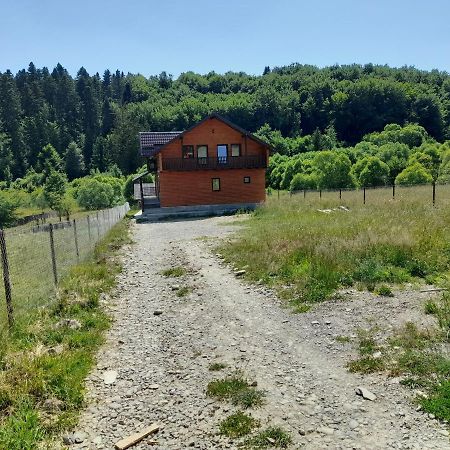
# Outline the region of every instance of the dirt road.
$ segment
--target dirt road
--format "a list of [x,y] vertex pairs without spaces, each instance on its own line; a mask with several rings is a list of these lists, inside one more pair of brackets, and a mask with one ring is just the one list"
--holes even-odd
[[[278,425],[290,432],[294,443],[290,448],[321,449],[450,449],[447,431],[435,420],[415,408],[410,391],[394,380],[379,376],[362,376],[349,373],[344,365],[353,355],[353,344],[336,342],[336,335],[352,336],[356,328],[375,322],[389,327],[414,317],[421,321],[419,312],[424,298],[401,293],[393,299],[374,299],[366,294],[349,291],[345,300],[324,303],[307,314],[292,314],[266,288],[246,285],[211,251],[219,238],[236,231],[236,226],[227,226],[234,218],[213,218],[193,221],[133,225],[133,235],[136,243],[125,250],[125,268],[119,279],[118,291],[108,304],[116,319],[95,368],[88,381],[88,407],[82,416],[78,430],[82,441],[75,448],[113,448],[116,441],[155,421],[164,427],[157,435],[143,441],[134,448],[171,449],[197,448],[208,449],[237,448],[238,442],[218,435],[218,423],[236,409],[229,404],[220,403],[206,396],[205,391],[210,380],[239,369],[267,393],[265,405],[251,413],[260,420],[262,426]],[[162,270],[180,265],[188,269],[188,274],[179,278],[168,278],[161,275]],[[376,401],[365,400],[354,393],[361,385],[377,395]],[[228,367],[219,373],[207,370],[213,362],[225,362]],[[176,293],[185,286],[190,288],[188,295],[179,298]]]

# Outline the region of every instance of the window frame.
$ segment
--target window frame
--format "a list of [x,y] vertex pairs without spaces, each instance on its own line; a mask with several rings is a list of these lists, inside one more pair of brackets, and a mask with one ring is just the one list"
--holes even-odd
[[[182,159],[193,159],[195,158],[194,145],[182,145]],[[191,148],[192,154],[192,156],[185,156],[189,153],[186,153],[186,149],[188,148]]]
[[250,184],[251,182],[251,176],[244,176],[243,179],[244,184]]
[[[221,182],[219,177],[213,177],[215,178],[211,178],[211,183],[212,191],[215,192],[220,192],[221,190]],[[218,189],[215,189],[214,187],[214,183],[216,179],[218,182]]]
[[[217,162],[220,164],[227,164],[228,160],[229,154],[228,144],[217,144],[217,150],[216,148],[217,154]],[[226,156],[219,156],[219,147],[225,147],[226,151]],[[221,161],[220,159],[222,158],[223,160]]]
[[[230,156],[233,157],[238,157],[242,156],[241,149],[241,144],[239,143],[232,143],[230,146]],[[233,155],[233,146],[237,146],[239,150],[239,154],[237,155]]]
[[[208,156],[209,152],[208,145],[204,144],[202,144],[196,146],[197,157],[197,161],[199,165],[207,165],[208,161]],[[206,156],[202,157],[201,158],[198,154],[199,147],[200,148],[203,147],[206,149]]]

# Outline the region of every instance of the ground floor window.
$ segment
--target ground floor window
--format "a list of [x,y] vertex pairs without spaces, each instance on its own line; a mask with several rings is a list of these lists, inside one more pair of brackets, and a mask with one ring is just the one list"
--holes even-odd
[[251,180],[250,176],[245,176],[244,179],[244,183],[248,184],[249,182],[250,184]]
[[212,178],[212,191],[220,191],[220,178]]

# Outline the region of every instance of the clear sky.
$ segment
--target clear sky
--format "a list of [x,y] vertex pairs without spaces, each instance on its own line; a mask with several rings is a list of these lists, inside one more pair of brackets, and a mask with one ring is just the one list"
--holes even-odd
[[176,76],[185,71],[191,70],[201,73],[235,71],[260,74],[266,65],[273,67],[296,62],[321,66],[352,63],[374,63],[394,66],[411,65],[421,69],[436,69],[450,71],[450,0],[156,0],[0,0],[0,72],[10,68],[14,73],[33,61],[37,67],[48,66],[51,70],[59,61],[73,76],[82,65],[92,74],[106,69],[150,75],[158,74],[164,70]]

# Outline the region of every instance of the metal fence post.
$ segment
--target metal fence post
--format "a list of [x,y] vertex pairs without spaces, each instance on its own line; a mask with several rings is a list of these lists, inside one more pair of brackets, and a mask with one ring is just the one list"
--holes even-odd
[[365,206],[366,202],[366,189],[364,186],[363,191],[363,203]]
[[435,205],[436,195],[436,186],[435,181],[433,181],[432,186],[432,191],[433,205]]
[[89,241],[91,241],[91,232],[90,219],[89,215],[87,215],[87,219],[88,233]]
[[11,286],[10,276],[9,269],[9,263],[8,259],[6,243],[4,233],[4,231],[0,229],[0,245],[3,274],[7,313],[8,323],[10,330],[14,324],[14,317],[12,301]]
[[392,187],[392,196],[394,200],[395,198],[395,183]]
[[80,258],[79,248],[78,241],[77,228],[75,219],[73,219],[74,241],[77,259],[79,262]]
[[306,189],[304,189],[303,192],[303,198],[306,198]]
[[339,199],[342,199],[342,189],[339,189]]
[[51,254],[52,266],[54,278],[55,285],[57,285],[58,281],[57,271],[56,258],[55,248],[54,241],[53,224],[49,223],[49,228],[50,248]]
[[321,200],[322,196],[322,190],[319,190],[319,197]]

